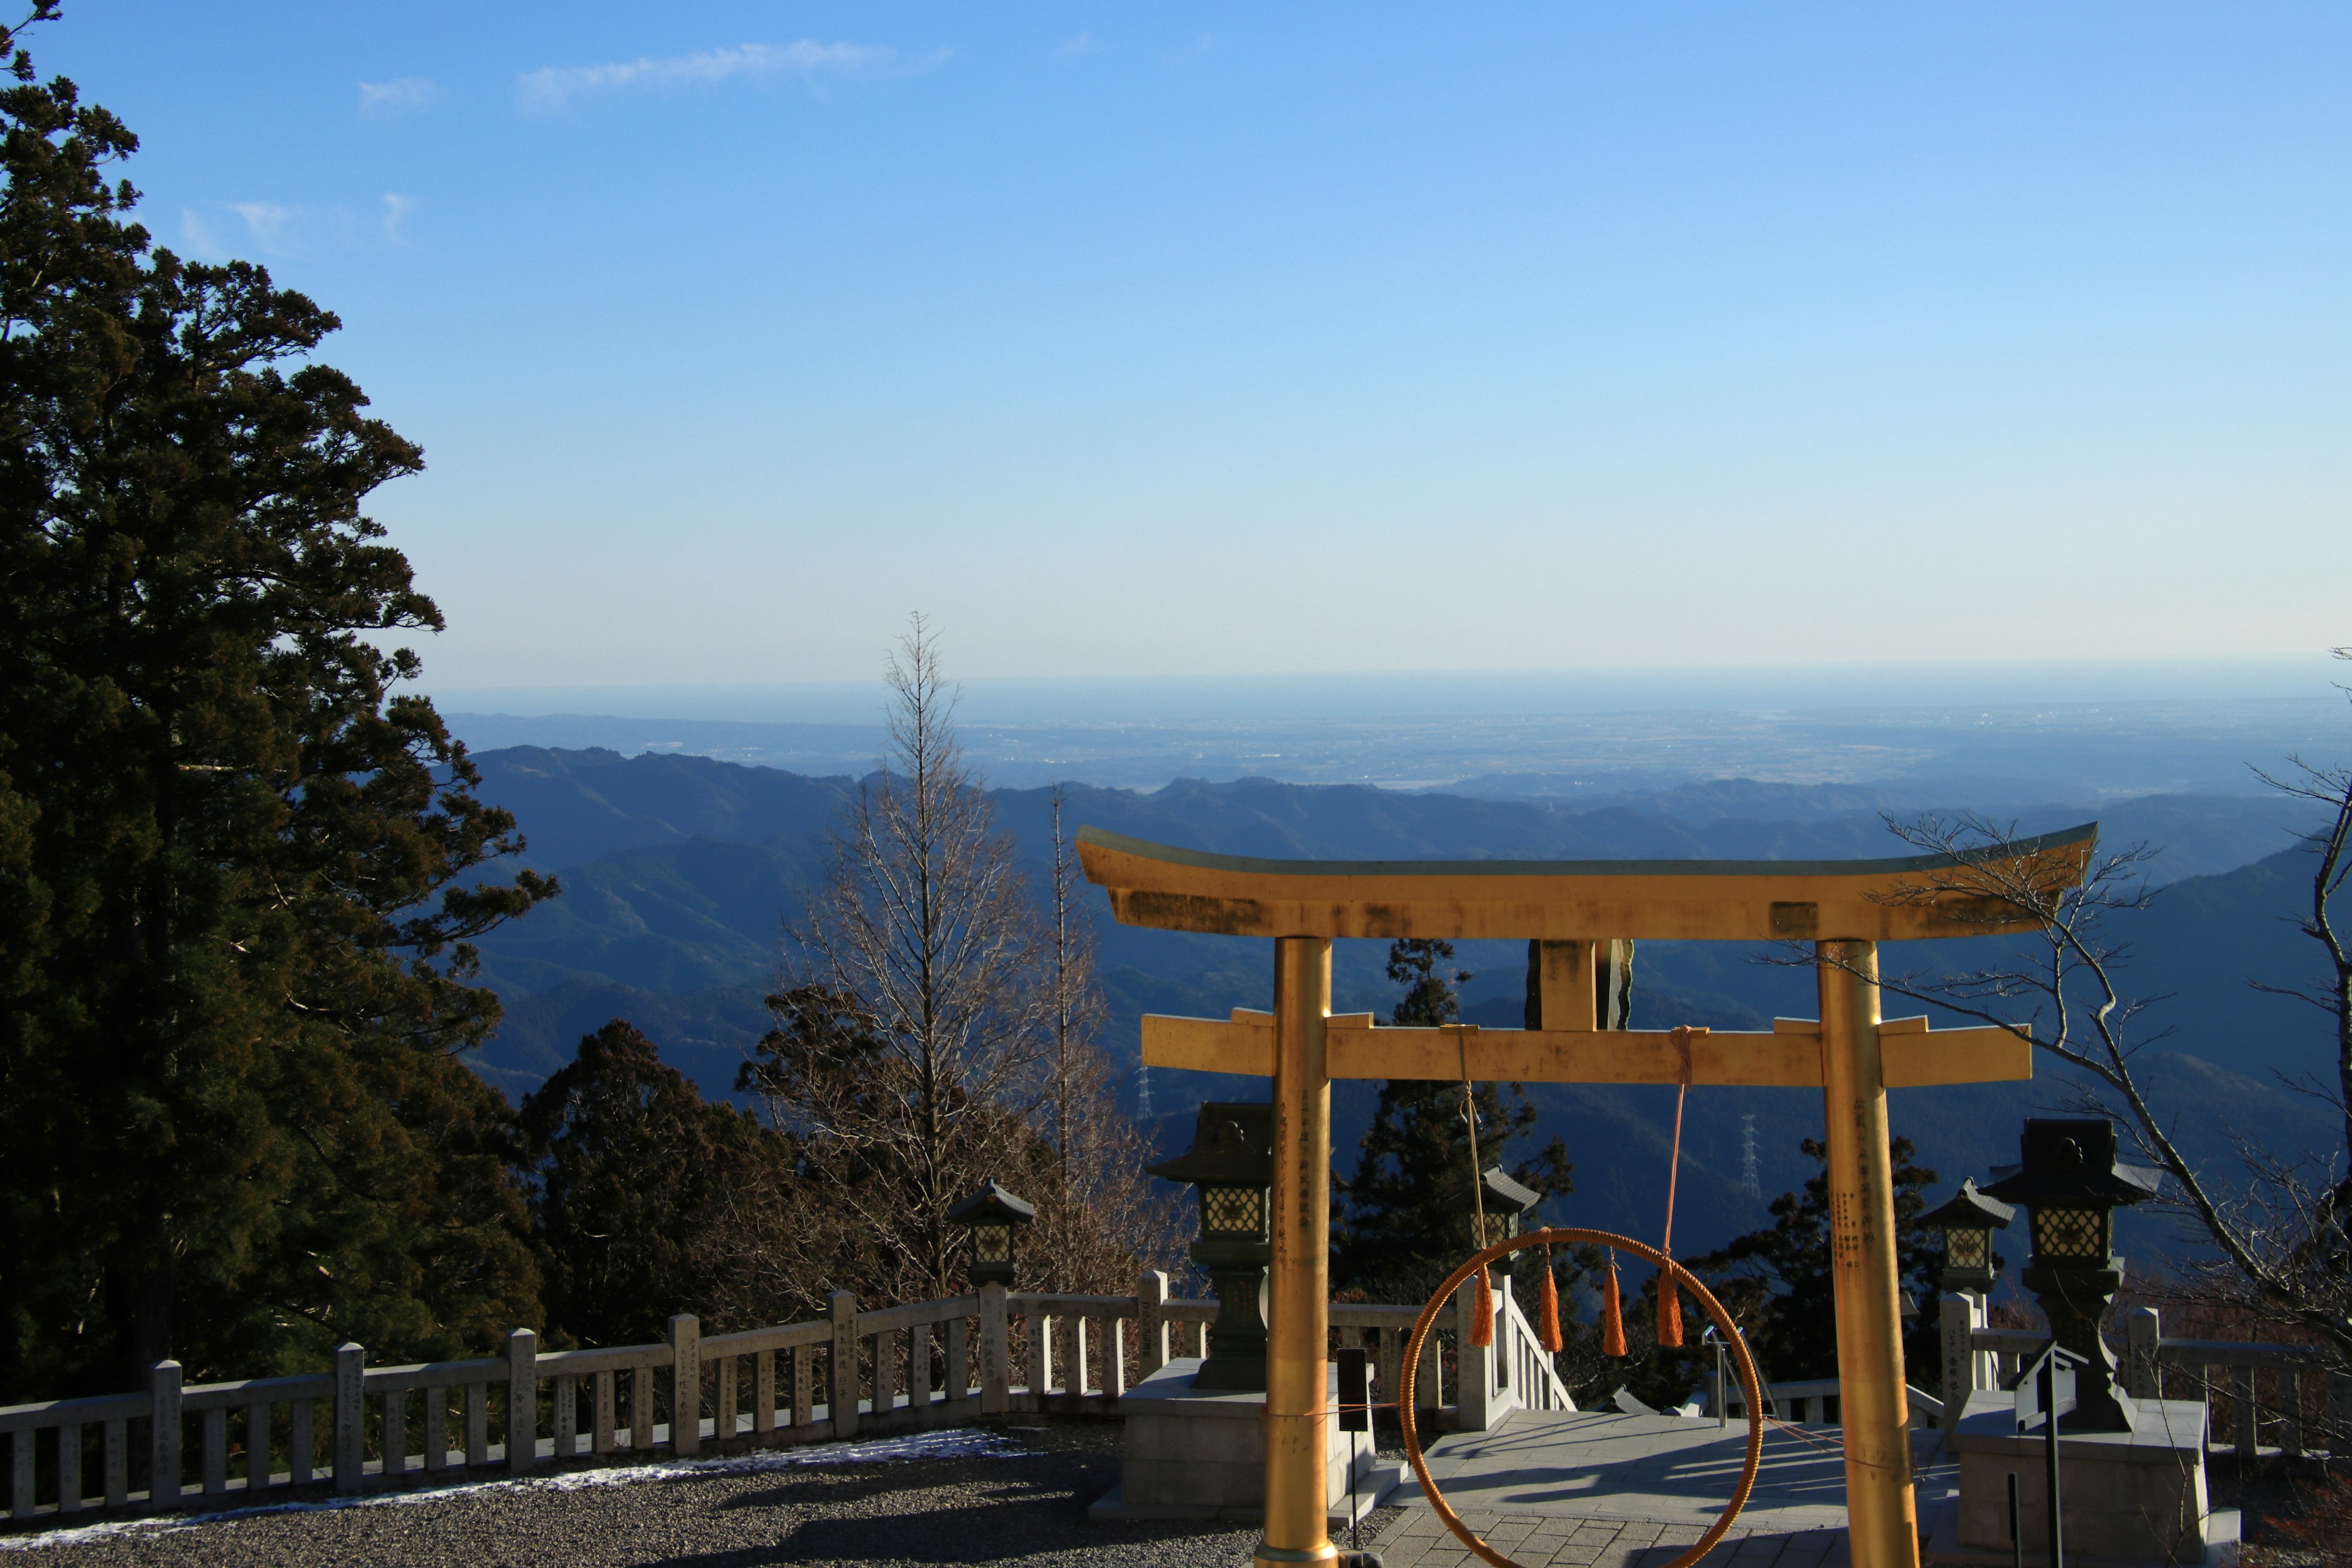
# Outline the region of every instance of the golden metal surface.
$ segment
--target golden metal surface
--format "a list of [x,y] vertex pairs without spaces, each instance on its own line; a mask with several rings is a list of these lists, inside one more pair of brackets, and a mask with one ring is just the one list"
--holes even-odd
[[1328,939],[1291,936],[1276,942],[1273,1030],[1274,1178],[1266,1366],[1265,1536],[1255,1559],[1260,1564],[1336,1562],[1338,1552],[1328,1538],[1326,1483],[1329,1126],[1329,1085],[1326,1060],[1331,952]]
[[1124,924],[1236,935],[1469,939],[1905,940],[2032,930],[2038,921],[1992,895],[1996,886],[2021,879],[2052,889],[2080,880],[2095,838],[2095,826],[2028,839],[1978,891],[1966,862],[1944,856],[1850,862],[1340,862],[1252,859],[1187,851],[1087,827],[1076,837],[1088,880],[1107,889],[1115,917]]
[[1418,1315],[1403,1352],[1396,1406],[1408,1458],[1426,1500],[1455,1537],[1494,1568],[1519,1568],[1516,1563],[1477,1536],[1453,1509],[1430,1474],[1419,1442],[1414,1383],[1423,1344],[1441,1310],[1453,1300],[1454,1291],[1480,1268],[1526,1247],[1554,1245],[1607,1247],[1625,1250],[1667,1271],[1710,1318],[1731,1353],[1745,1401],[1748,1432],[1742,1471],[1723,1512],[1696,1542],[1660,1568],[1690,1568],[1717,1545],[1747,1503],[1759,1471],[1765,1415],[1757,1371],[1743,1337],[1719,1301],[1688,1269],[1640,1241],[1612,1233],[1573,1227],[1543,1229],[1490,1245],[1468,1259],[1438,1286]]
[[1851,1559],[1855,1568],[1918,1568],[1918,1546],[1900,1332],[1900,1293],[1874,945],[1859,942],[1823,942],[1817,949],[1831,1207],[1829,1237],[1835,1311]]
[[[1474,1080],[1669,1084],[1676,1082],[1677,1058],[1669,1033],[1657,1031],[1483,1030],[1475,1026],[1433,1029],[1373,1026],[1371,1014],[1336,1016],[1328,1021],[1328,1067],[1330,1079],[1456,1079],[1465,1054]],[[2031,1037],[1997,1026],[1930,1031],[1924,1017],[1885,1025],[1884,1084],[1892,1088],[2029,1079],[2032,1076]],[[1779,1020],[1774,1032],[1693,1032],[1692,1082],[1696,1085],[1822,1087],[1821,1026],[1811,1021]],[[1142,1061],[1148,1066],[1272,1077],[1275,1063],[1274,1015],[1236,1008],[1229,1021],[1149,1016],[1142,1020]]]

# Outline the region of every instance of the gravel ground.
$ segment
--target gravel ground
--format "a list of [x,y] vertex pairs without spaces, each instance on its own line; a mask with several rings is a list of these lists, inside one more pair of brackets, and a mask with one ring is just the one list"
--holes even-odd
[[710,1471],[598,1486],[593,1471],[574,1472],[556,1482],[478,1486],[429,1497],[192,1520],[37,1544],[40,1536],[0,1537],[0,1562],[37,1568],[200,1564],[207,1568],[304,1568],[362,1563],[386,1568],[611,1568],[645,1564],[739,1568],[758,1564],[986,1563],[1099,1568],[1126,1563],[1213,1568],[1247,1564],[1260,1533],[1254,1528],[1089,1523],[1085,1509],[1118,1479],[1118,1428],[1108,1423],[997,1428],[994,1451],[826,1463],[820,1446],[785,1454],[795,1462],[751,1471]]

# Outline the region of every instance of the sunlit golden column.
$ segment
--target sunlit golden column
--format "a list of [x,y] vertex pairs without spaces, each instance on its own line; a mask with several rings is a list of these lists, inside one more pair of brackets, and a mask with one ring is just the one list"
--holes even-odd
[[1865,942],[1822,942],[1816,945],[1827,1121],[1832,1261],[1849,1515],[1850,1556],[1854,1568],[1917,1568],[1918,1550],[1900,1332],[1900,1299],[1885,1092],[1882,1072],[1875,943]]
[[1327,1535],[1326,1475],[1329,1094],[1326,1051],[1326,1021],[1329,1011],[1331,946],[1326,938],[1280,938],[1276,944],[1274,1104],[1274,1174],[1267,1357],[1265,1538],[1255,1557],[1258,1564],[1330,1563],[1339,1555]]

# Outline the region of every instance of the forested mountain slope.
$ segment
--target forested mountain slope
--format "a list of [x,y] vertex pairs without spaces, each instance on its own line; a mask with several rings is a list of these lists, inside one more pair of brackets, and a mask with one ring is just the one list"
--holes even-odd
[[[774,976],[783,928],[824,860],[827,831],[856,784],[690,757],[520,748],[483,753],[484,796],[518,812],[534,866],[561,871],[565,894],[485,942],[486,965],[509,1016],[479,1063],[486,1075],[518,1094],[567,1059],[581,1035],[618,1015],[633,1019],[711,1094],[726,1092],[745,1047],[764,1025],[759,999]],[[2315,1063],[2321,1016],[2244,984],[2306,977],[2313,959],[2285,918],[2306,895],[2290,804],[2259,796],[2158,796],[2109,804],[2102,841],[2161,843],[2158,869],[2179,878],[2118,931],[2134,944],[2125,979],[2167,994],[2149,1020],[2173,1028],[2149,1066],[2179,1098],[2192,1142],[2215,1161],[2229,1157],[2228,1129],[2252,1126],[2286,1143],[2316,1126],[2315,1103],[2279,1089],[2272,1074]],[[1556,804],[1247,780],[1219,785],[1184,780],[1152,793],[1069,787],[1071,819],[1155,840],[1225,853],[1284,857],[1391,858],[1848,858],[1900,852],[1879,815],[1839,791],[1717,784],[1587,811]],[[1696,1247],[1761,1219],[1763,1201],[1803,1178],[1798,1138],[1818,1131],[1819,1100],[1808,1091],[1698,1090],[1691,1098],[1678,1233]],[[1534,1091],[1545,1121],[1577,1151],[1580,1192],[1565,1204],[1581,1218],[1654,1230],[1661,1215],[1669,1092],[1549,1085]],[[1100,932],[1115,1056],[1133,1061],[1138,1017],[1146,1011],[1209,1014],[1265,1003],[1271,978],[1263,943],[1111,927]],[[1811,1016],[1811,976],[1724,945],[1650,943],[1637,963],[1637,1022],[1761,1028],[1773,1015]],[[1895,1123],[1954,1178],[2012,1155],[2019,1117],[2064,1103],[2064,1087],[2046,1074],[2033,1084],[1898,1093]],[[1463,943],[1470,1016],[1491,1025],[1517,1021],[1525,950],[1510,943]],[[1262,1093],[1262,1085],[1166,1072],[1152,1075],[1149,1110],[1181,1137],[1200,1098]],[[1334,1004],[1351,1010],[1388,1006],[1382,943],[1338,943]],[[1045,791],[996,791],[999,817],[1035,862],[1047,838]],[[1370,1085],[1336,1088],[1335,1138],[1343,1171],[1370,1105]],[[1966,956],[1937,944],[1889,952],[1890,967],[1950,965]],[[2021,833],[2067,825],[2095,815],[2058,804],[2018,816]],[[1740,1192],[1745,1116],[1754,1115],[1760,1194]],[[1749,805],[1782,813],[1773,819],[1734,814]]]

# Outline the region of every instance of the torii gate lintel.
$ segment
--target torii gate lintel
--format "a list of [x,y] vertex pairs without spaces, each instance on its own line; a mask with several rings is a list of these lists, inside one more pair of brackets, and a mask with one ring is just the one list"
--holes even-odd
[[[1885,1093],[1891,1088],[2031,1078],[2031,1038],[2010,1028],[1928,1029],[1927,1019],[1880,1020],[1876,942],[2033,930],[2041,921],[2013,891],[2078,884],[2096,838],[2095,825],[2024,841],[1996,861],[1942,856],[1854,862],[1338,862],[1253,860],[1171,848],[1086,827],[1076,837],[1082,865],[1123,924],[1275,939],[1275,1010],[1216,1020],[1146,1017],[1144,1062],[1272,1078],[1276,1171],[1269,1299],[1265,1565],[1332,1563],[1323,1486],[1330,1083],[1334,1078],[1458,1079],[1661,1083],[1821,1086],[1824,1096],[1851,1556],[1857,1568],[1916,1568],[1919,1549],[1910,1469]],[[1771,1033],[1691,1033],[1688,1062],[1665,1033],[1602,1028],[1611,943],[1640,938],[1813,942],[1821,1019],[1777,1021]],[[1370,1015],[1330,1015],[1330,942],[1337,937],[1517,938],[1539,942],[1538,1029],[1378,1028]]]

